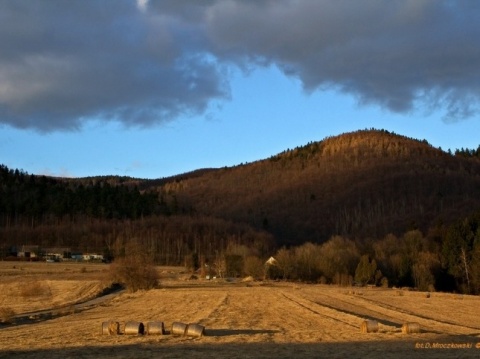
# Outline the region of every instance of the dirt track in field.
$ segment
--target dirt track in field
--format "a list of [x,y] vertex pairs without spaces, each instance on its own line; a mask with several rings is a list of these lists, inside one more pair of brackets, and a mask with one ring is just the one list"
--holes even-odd
[[[160,269],[163,274],[162,288],[145,292],[124,293],[95,308],[34,324],[13,326],[0,328],[0,358],[14,357],[25,358],[153,358],[294,358],[350,358],[354,357],[387,358],[407,357],[420,358],[480,357],[480,326],[480,298],[476,296],[458,296],[435,292],[427,299],[424,293],[382,289],[357,289],[328,286],[284,283],[205,281],[207,280],[188,281],[174,271]],[[198,323],[206,327],[205,336],[199,338],[181,337],[169,335],[102,335],[102,322],[110,320],[121,321],[133,320],[142,322],[163,321],[168,330],[173,322]],[[88,267],[85,273],[78,273],[71,267],[79,286],[100,279],[103,267]],[[364,319],[378,320],[380,330],[376,333],[361,333],[359,328]],[[400,328],[404,322],[418,322],[423,332],[416,334],[402,334]],[[72,291],[72,282],[67,282],[63,271],[56,290]],[[2,305],[15,303],[3,289],[0,298]],[[0,278],[2,287],[14,285],[16,281],[10,276]],[[26,309],[28,305],[17,300],[18,308]],[[57,275],[50,273],[47,280],[54,282]],[[59,298],[50,298],[52,302],[59,303]],[[71,300],[71,296],[64,295],[64,300]]]

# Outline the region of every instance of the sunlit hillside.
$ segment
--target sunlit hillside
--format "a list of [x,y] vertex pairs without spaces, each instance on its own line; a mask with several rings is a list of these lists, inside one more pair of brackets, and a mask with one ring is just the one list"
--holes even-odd
[[244,165],[207,172],[200,176],[173,181],[163,185],[161,189],[165,196],[174,196],[179,205],[186,212],[218,217],[247,223],[255,227],[268,230],[282,243],[296,243],[306,241],[323,241],[336,233],[353,237],[382,236],[388,233],[400,233],[413,228],[426,229],[435,224],[448,222],[465,216],[480,208],[480,161],[476,158],[467,158],[450,154],[433,147],[426,142],[408,138],[384,131],[366,130],[333,137],[282,153],[267,159]]

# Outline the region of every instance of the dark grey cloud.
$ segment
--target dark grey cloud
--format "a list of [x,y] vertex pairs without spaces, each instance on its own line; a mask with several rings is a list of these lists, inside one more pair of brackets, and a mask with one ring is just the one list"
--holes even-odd
[[356,97],[360,103],[377,105],[401,114],[413,110],[444,111],[450,121],[478,114],[480,94],[480,3],[474,0],[349,0],[204,0],[150,0],[144,8],[135,1],[92,1],[52,0],[40,2],[16,0],[0,2],[0,121],[14,126],[44,130],[77,128],[86,119],[93,116],[121,121],[129,125],[147,125],[172,119],[179,115],[204,112],[211,100],[227,99],[229,95],[226,67],[233,66],[244,68],[274,64],[283,70],[286,75],[299,77],[306,91],[334,89]]
[[46,131],[57,129],[73,129],[79,127],[86,118],[99,117],[108,120],[118,120],[130,125],[146,125],[167,120],[182,114],[202,112],[211,100],[228,96],[228,87],[218,66],[208,57],[199,43],[191,43],[189,29],[173,18],[141,11],[135,1],[58,1],[53,0],[43,1],[0,1],[0,121],[20,128],[34,128]]
[[448,118],[453,119],[471,115],[477,111],[480,97],[480,1],[404,0],[351,0],[309,1],[301,1],[227,2],[219,1],[206,14],[208,33],[218,55],[245,61],[257,58],[280,66],[288,74],[298,76],[302,81],[307,91],[325,88],[332,88],[356,96],[361,103],[374,103],[395,112],[407,112],[418,107],[444,109]]

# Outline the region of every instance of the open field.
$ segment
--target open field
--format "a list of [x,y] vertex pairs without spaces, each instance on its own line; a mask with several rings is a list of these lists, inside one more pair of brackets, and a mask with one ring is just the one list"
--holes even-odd
[[[0,327],[0,358],[148,358],[280,358],[307,357],[350,358],[354,357],[385,358],[407,357],[412,358],[455,358],[480,357],[480,297],[433,292],[429,298],[420,292],[375,288],[343,288],[321,285],[311,285],[276,282],[238,282],[195,280],[187,280],[188,276],[178,268],[158,268],[162,278],[162,288],[145,292],[123,293],[90,309],[35,323]],[[0,262],[0,307],[11,307],[18,314],[46,308],[65,306],[92,296],[105,286],[108,266],[99,264],[27,263]],[[144,335],[101,335],[101,324],[107,320],[124,321],[163,321],[168,329],[173,322],[198,323],[206,327],[206,335],[200,338]],[[376,319],[380,325],[377,333],[361,333],[359,328],[364,319]],[[402,334],[401,327],[404,322],[418,322],[423,332],[416,334]],[[36,296],[22,286],[37,286],[43,294]],[[446,348],[453,345],[467,344],[472,348]],[[432,346],[436,348],[418,348],[422,346]]]

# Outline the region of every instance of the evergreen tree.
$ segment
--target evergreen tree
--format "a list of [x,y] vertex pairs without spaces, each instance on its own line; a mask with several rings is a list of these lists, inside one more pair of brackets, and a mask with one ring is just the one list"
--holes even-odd
[[360,261],[356,269],[355,274],[355,281],[363,285],[365,285],[369,283],[373,283],[377,267],[376,261],[373,259],[370,261],[369,255],[363,255],[360,259]]

